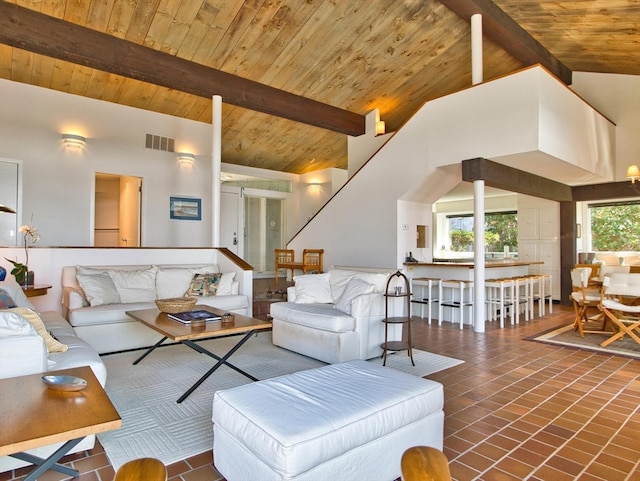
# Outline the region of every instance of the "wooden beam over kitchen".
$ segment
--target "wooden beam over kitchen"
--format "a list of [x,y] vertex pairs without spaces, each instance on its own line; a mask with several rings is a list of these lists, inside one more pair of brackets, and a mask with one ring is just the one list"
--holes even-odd
[[82,65],[210,99],[219,94],[226,103],[337,132],[354,136],[362,135],[365,130],[365,116],[265,85],[124,40],[0,0],[0,43],[32,52]]
[[512,55],[526,66],[541,64],[567,85],[572,84],[572,71],[553,55],[510,17],[503,12],[497,5],[490,0],[438,0],[445,6],[466,21],[470,22],[473,14],[482,14],[482,34]]

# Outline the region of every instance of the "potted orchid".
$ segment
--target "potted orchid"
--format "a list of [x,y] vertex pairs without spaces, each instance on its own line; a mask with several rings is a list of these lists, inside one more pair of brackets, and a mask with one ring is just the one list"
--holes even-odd
[[33,274],[30,275],[28,266],[29,258],[28,250],[30,242],[34,244],[40,240],[40,236],[37,231],[37,228],[33,226],[33,215],[32,215],[30,224],[20,226],[18,231],[24,235],[25,264],[5,258],[8,262],[12,263],[14,267],[11,271],[11,273],[15,278],[17,283],[21,285],[29,285],[29,281],[33,282]]

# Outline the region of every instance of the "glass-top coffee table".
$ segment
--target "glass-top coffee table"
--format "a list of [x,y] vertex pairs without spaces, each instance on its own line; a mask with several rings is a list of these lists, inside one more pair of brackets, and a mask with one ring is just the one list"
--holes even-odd
[[[229,324],[221,321],[209,321],[200,326],[185,324],[169,318],[167,314],[155,309],[141,310],[127,311],[127,315],[156,331],[164,337],[132,363],[137,364],[168,339],[182,343],[199,352],[214,358],[217,362],[176,401],[181,403],[210,376],[221,366],[225,365],[254,381],[258,379],[228,361],[231,356],[257,332],[271,329],[272,323],[234,313],[235,320]],[[243,336],[226,354],[220,356],[197,344],[197,341],[230,336]],[[222,317],[225,311],[207,306],[197,305],[196,309],[204,309]]]

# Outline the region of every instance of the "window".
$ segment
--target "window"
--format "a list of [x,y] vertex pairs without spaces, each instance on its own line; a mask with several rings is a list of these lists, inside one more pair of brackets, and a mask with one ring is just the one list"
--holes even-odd
[[628,202],[588,204],[589,220],[591,232],[591,250],[596,251],[640,251],[640,201]]
[[[487,252],[503,252],[505,246],[508,246],[511,251],[517,252],[518,238],[517,212],[513,211],[503,212],[486,213],[484,229],[485,233],[485,247]],[[474,235],[473,231],[474,219],[473,214],[463,214],[459,215],[447,215],[448,223],[450,250],[457,252],[473,252]]]

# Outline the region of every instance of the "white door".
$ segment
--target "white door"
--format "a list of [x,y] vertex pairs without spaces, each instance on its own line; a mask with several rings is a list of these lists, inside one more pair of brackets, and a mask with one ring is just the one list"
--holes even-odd
[[235,187],[222,187],[220,197],[220,247],[226,247],[237,255],[242,257],[244,244],[241,195],[241,188]]

